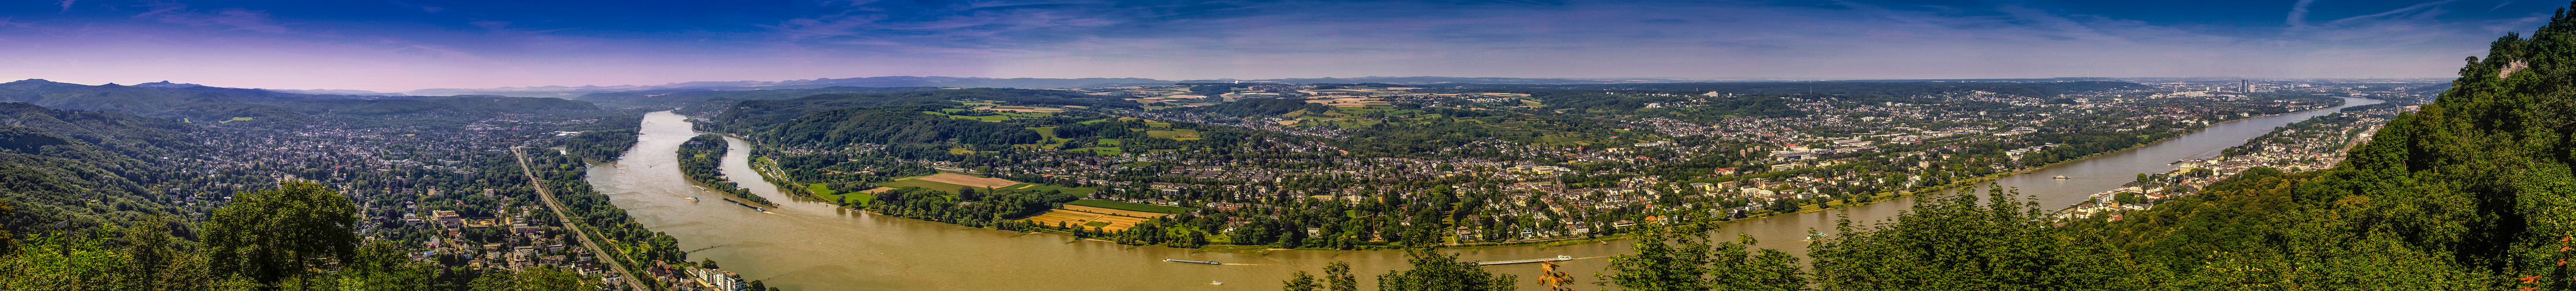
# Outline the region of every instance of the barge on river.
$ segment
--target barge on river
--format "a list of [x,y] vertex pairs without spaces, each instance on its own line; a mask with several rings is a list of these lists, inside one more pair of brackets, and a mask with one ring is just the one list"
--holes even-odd
[[1205,261],[1185,260],[1167,259],[1162,260],[1166,262],[1181,263],[1199,264],[1216,265],[1222,265],[1222,263],[1217,261]]
[[753,206],[743,202],[729,198],[726,198],[725,200],[751,209],[756,211],[765,212],[769,212],[761,207]]
[[1544,262],[1565,261],[1569,261],[1574,259],[1572,256],[1561,255],[1553,258],[1528,259],[1518,260],[1492,261],[1476,262],[1475,265],[1480,266],[1507,265]]

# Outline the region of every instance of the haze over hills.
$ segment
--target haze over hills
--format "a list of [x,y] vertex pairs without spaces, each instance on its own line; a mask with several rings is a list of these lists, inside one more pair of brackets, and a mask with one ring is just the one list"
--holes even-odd
[[[2080,77],[2001,79],[1793,79],[1777,78],[1755,79],[1625,78],[1516,78],[1423,76],[1389,77],[1384,76],[1256,79],[1204,79],[1166,80],[1139,78],[1018,78],[883,76],[882,77],[828,78],[776,81],[701,81],[672,83],[657,85],[612,85],[500,87],[496,88],[448,88],[424,89],[393,93],[358,90],[311,90],[267,89],[273,91],[312,94],[373,95],[493,95],[523,97],[548,97],[571,98],[594,93],[687,90],[733,91],[742,90],[809,89],[836,87],[918,87],[1063,89],[1208,83],[1358,84],[1367,83],[1410,85],[1444,85],[1454,87],[1512,87],[1524,85],[1654,84],[1659,83],[1811,83],[1816,82],[1919,83],[2011,83],[2109,81],[2197,81],[2242,79],[2237,77],[2120,78]],[[2411,81],[2438,82],[2434,79],[2407,79]]]
[[[1662,83],[1729,81],[1783,81],[1779,80],[1732,80],[1645,78],[1599,79],[1593,78],[1501,78],[1424,76],[1402,77],[1305,78],[1265,79],[1227,79],[1165,80],[1138,78],[1016,78],[884,76],[834,79],[829,78],[777,81],[705,81],[672,83],[659,85],[563,86],[504,87],[475,89],[461,88],[422,89],[400,93],[414,95],[494,95],[528,97],[570,97],[593,93],[683,89],[726,90],[803,89],[834,87],[938,87],[971,88],[1091,88],[1192,83],[1287,83],[1292,84],[1335,83],[1436,84],[1581,84]],[[356,90],[293,90],[304,93],[366,92]]]
[[50,108],[98,111],[112,111],[143,116],[202,121],[224,120],[238,118],[300,119],[306,116],[328,114],[359,115],[406,114],[445,111],[468,112],[516,112],[554,110],[590,110],[596,107],[586,102],[553,98],[540,98],[475,95],[441,96],[398,96],[303,94],[271,90],[215,87],[164,81],[131,85],[106,84],[94,86],[29,79],[0,84],[0,102],[23,102]]

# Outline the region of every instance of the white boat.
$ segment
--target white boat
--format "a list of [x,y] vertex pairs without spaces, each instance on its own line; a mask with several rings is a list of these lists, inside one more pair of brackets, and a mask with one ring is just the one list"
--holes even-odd
[[2055,179],[2070,179],[2069,177],[2060,175],[2056,175],[2058,176],[2053,176],[2050,178]]
[[699,198],[692,196],[687,196],[686,199],[687,199],[694,202],[701,201]]

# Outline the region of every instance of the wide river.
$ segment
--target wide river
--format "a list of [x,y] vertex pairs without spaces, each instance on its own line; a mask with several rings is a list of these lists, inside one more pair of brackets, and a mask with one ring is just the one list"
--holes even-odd
[[[1325,262],[1349,261],[1364,283],[1387,271],[1406,267],[1401,251],[1275,251],[1264,254],[1209,253],[1177,248],[1128,246],[1059,236],[972,228],[858,212],[784,195],[752,173],[743,141],[729,139],[732,148],[723,159],[723,174],[766,198],[786,204],[762,213],[714,199],[722,194],[698,190],[679,173],[675,153],[679,145],[696,134],[685,117],[665,111],[645,116],[639,143],[615,165],[592,168],[587,180],[650,229],[674,235],[691,260],[714,259],[726,269],[786,290],[1276,290],[1292,270],[1319,273]],[[2221,150],[2285,124],[2336,111],[2339,107],[2223,123],[2173,140],[2001,179],[1998,183],[2038,197],[2044,207],[2063,207],[2131,180],[2136,173],[2165,173],[2173,160],[2213,157]],[[1777,216],[1727,224],[1715,235],[1724,239],[1748,232],[1762,241],[1760,246],[1803,255],[1808,229],[1830,232],[1838,215],[1866,223],[1892,217],[1914,203],[1910,198],[1820,212]],[[1563,263],[1563,270],[1576,276],[1579,290],[1597,289],[1592,274],[1606,265],[1605,257],[1627,252],[1624,242],[1552,247],[1503,247],[1450,250],[1469,261],[1541,258],[1568,255],[1581,258]],[[1490,271],[1519,275],[1524,281],[1536,280],[1537,265],[1487,266]],[[1225,265],[1167,264],[1166,259],[1223,261]],[[2346,107],[2379,103],[2375,100],[2346,98]],[[2058,174],[2074,179],[2049,179]],[[691,195],[707,201],[689,201]]]

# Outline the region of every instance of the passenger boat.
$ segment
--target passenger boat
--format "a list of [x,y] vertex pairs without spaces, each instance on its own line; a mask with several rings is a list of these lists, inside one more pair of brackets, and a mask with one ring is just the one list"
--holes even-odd
[[2069,177],[2061,175],[2056,175],[2058,176],[2053,176],[2050,178],[2055,179],[2070,179]]

